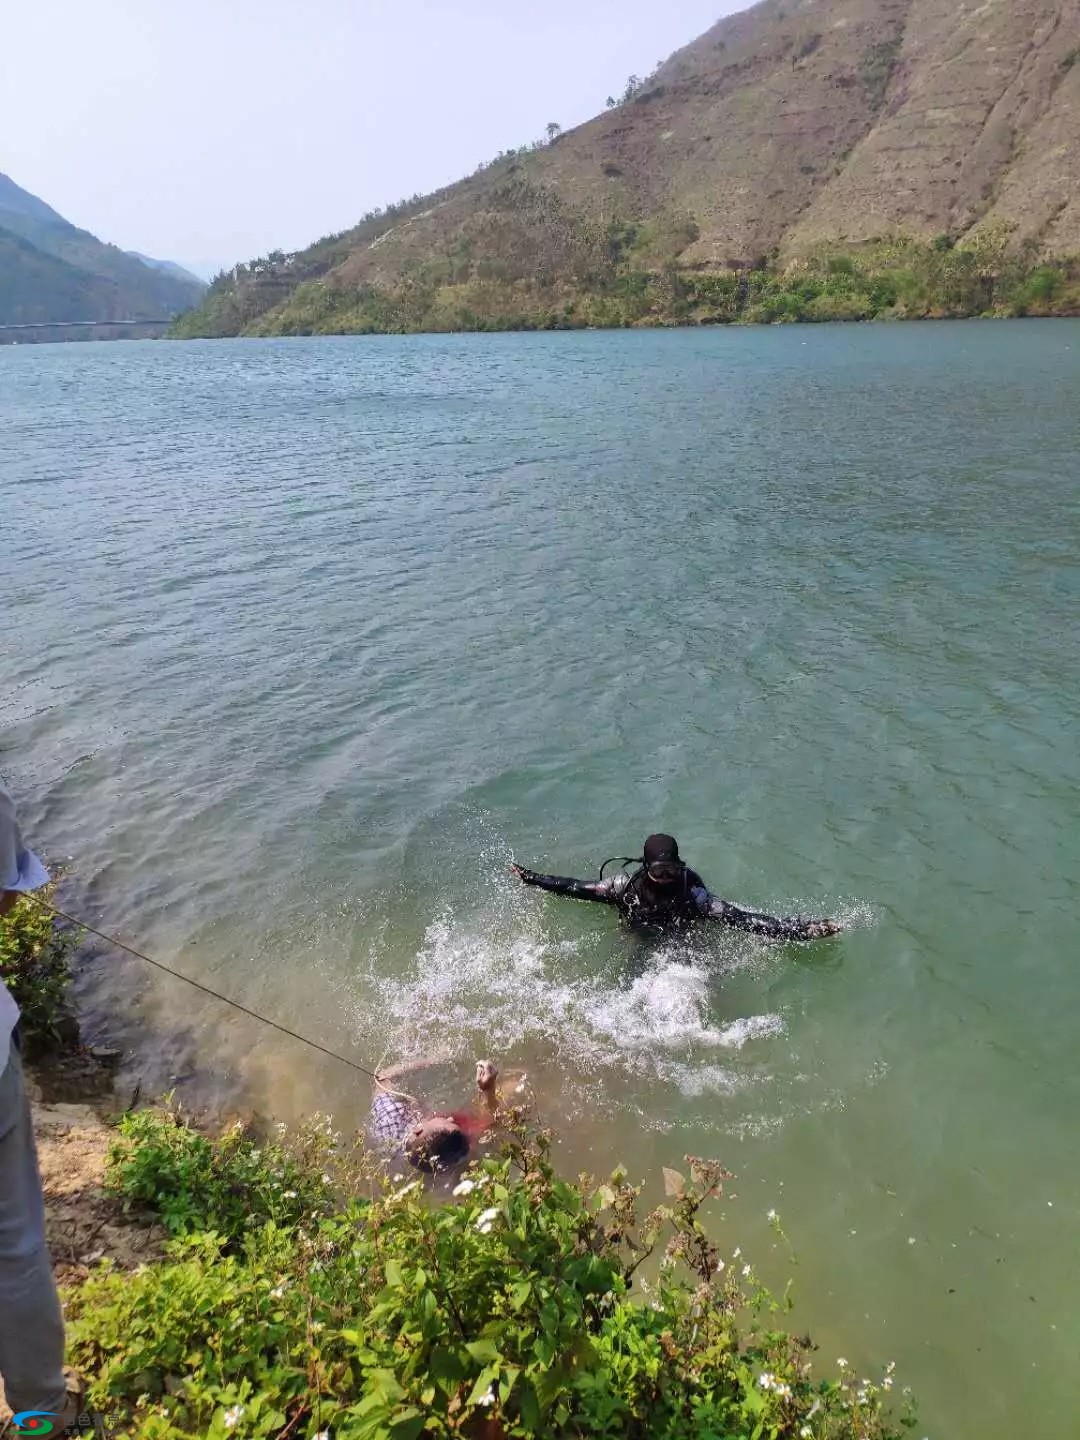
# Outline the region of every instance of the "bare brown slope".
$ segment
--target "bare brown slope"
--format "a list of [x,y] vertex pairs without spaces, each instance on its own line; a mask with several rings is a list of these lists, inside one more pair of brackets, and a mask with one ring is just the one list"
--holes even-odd
[[[1062,74],[1051,100],[1039,119],[1023,136],[1018,145],[1016,158],[1000,181],[984,223],[1015,226],[1017,237],[1037,239],[1044,253],[1052,255],[1080,255],[1080,53],[1067,69],[1062,61]],[[1072,34],[1080,27],[1074,8]]]
[[[963,234],[986,217],[1015,223],[1021,235],[1033,233],[1054,253],[1080,248],[1080,66],[1067,63],[1080,41],[1080,0],[769,0],[723,21],[665,63],[637,99],[586,124],[518,166],[531,184],[549,188],[572,213],[594,220],[692,217],[699,234],[678,256],[689,267],[749,262],[777,247],[793,253],[825,240],[861,241],[898,232],[920,238]],[[348,258],[339,275],[345,283],[391,283],[423,259],[484,243],[490,259],[512,244],[505,224],[495,224],[497,179],[480,176],[451,191],[448,200]]]
[[[1080,254],[1080,0],[765,0],[752,9],[724,20],[666,61],[636,96],[539,150],[507,159],[405,211],[271,266],[237,276],[231,293],[213,296],[203,333],[236,333],[237,329],[330,323],[371,290],[396,296],[389,327],[429,324],[447,288],[481,287],[485,313],[510,318],[522,293],[543,291],[548,310],[604,289],[616,273],[659,271],[672,260],[682,271],[742,268],[769,256],[792,258],[828,243],[854,244],[879,238],[960,239],[983,227],[1003,227],[1046,257]],[[319,296],[309,287],[291,298],[302,280],[316,281]]]
[[[1050,206],[1066,201],[1080,179],[1080,149],[1075,145],[1078,105],[1066,61],[1080,34],[1080,4],[1075,0],[967,0],[943,5],[942,0],[912,0],[880,118],[854,152],[841,174],[824,190],[788,238],[792,248],[821,239],[863,240],[898,231],[924,240],[942,232],[959,237],[993,208],[996,194],[1010,181],[1012,201],[996,218],[1016,221],[1022,232],[1038,232],[1025,211],[1048,137],[1038,135],[1052,111],[1051,130],[1073,128],[1071,152],[1056,172]],[[1044,172],[1041,188],[1047,189],[1052,177]]]
[[[680,256],[687,265],[718,265],[751,260],[777,246],[873,125],[884,96],[883,69],[901,32],[912,0],[807,0],[794,4],[767,0],[752,10],[724,20],[662,66],[637,99],[608,112],[512,167],[532,185],[550,189],[571,212],[601,224],[613,219],[692,218],[701,234]],[[421,259],[455,251],[461,240],[486,240],[489,256],[510,238],[491,217],[506,210],[499,197],[502,175],[467,180],[429,213],[406,222],[366,251],[354,252],[339,270],[343,283],[391,284]]]

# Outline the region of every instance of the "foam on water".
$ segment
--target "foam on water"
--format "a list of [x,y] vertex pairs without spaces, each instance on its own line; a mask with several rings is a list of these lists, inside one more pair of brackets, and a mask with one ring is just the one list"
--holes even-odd
[[715,1062],[717,1052],[736,1052],[749,1043],[783,1034],[783,1020],[776,1014],[754,1015],[719,1024],[711,1011],[716,985],[701,956],[685,943],[660,948],[650,956],[643,971],[626,982],[589,972],[587,941],[552,940],[533,928],[500,935],[500,920],[460,922],[451,911],[429,926],[409,973],[368,977],[387,1025],[386,1042],[389,1054],[409,1054],[431,1048],[434,1036],[460,1049],[487,1050],[502,1056],[539,1051],[579,1074],[601,1077],[604,1072],[620,1072],[675,1085],[686,1094],[730,1093],[742,1083],[737,1072]]

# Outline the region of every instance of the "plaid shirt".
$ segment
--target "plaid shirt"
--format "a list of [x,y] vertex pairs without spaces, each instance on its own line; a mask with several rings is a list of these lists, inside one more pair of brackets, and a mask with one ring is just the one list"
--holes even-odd
[[375,1146],[391,1149],[398,1149],[411,1127],[420,1118],[416,1105],[404,1096],[379,1089],[373,1096],[369,1126],[369,1136]]

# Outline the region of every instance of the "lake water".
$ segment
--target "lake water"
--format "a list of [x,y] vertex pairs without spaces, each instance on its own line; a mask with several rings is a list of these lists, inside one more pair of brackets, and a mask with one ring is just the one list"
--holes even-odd
[[[740,1175],[721,1230],[781,1284],[788,1268],[764,1217],[775,1206],[798,1254],[796,1321],[814,1329],[821,1368],[892,1361],[923,1399],[920,1434],[958,1440],[1072,1433],[1080,1333],[1080,1046],[1077,682],[1080,671],[1080,322],[46,346],[0,349],[0,599],[3,615],[0,763],[39,846],[69,865],[68,902],[168,962],[361,1062],[449,1046],[460,1059],[431,1083],[467,1091],[475,1053],[528,1070],[565,1165],[650,1175],[688,1153],[716,1154]],[[360,1124],[369,1099],[362,1078],[130,961],[99,953],[80,982],[98,1031],[136,1048],[127,1074],[198,1097],[244,1093],[288,1118],[318,1107]],[[522,890],[507,861],[585,876],[665,829],[720,894],[763,907],[839,914],[851,927],[839,941],[777,948],[723,930],[656,947],[623,934],[608,911]]]

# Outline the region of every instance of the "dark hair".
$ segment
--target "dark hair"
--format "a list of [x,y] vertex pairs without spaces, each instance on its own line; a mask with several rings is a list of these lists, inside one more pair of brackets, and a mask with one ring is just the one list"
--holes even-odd
[[451,1117],[431,1117],[445,1121],[443,1125],[416,1136],[411,1132],[406,1138],[403,1149],[406,1157],[411,1165],[427,1173],[435,1173],[459,1163],[467,1157],[469,1152],[469,1140],[461,1128]]

